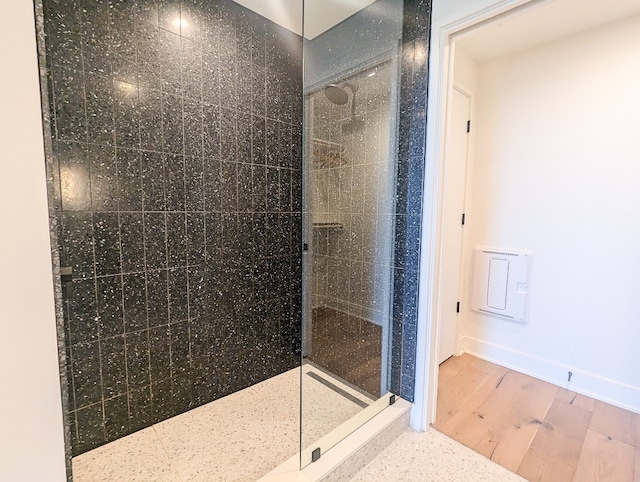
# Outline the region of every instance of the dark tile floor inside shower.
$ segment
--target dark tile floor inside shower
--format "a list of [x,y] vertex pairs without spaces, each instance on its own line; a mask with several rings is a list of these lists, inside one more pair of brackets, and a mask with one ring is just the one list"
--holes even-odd
[[309,355],[309,359],[321,368],[329,371],[336,376],[348,382],[376,398],[380,396],[382,332],[381,327],[362,318],[327,307],[313,308],[312,319],[312,351]]

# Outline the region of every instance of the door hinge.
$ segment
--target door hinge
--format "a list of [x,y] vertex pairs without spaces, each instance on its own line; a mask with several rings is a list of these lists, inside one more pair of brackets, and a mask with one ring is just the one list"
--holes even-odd
[[460,311],[460,303],[458,300],[456,308],[456,313],[459,313]]
[[465,213],[462,213],[461,224],[464,225],[465,225],[466,215]]
[[471,120],[469,120],[467,121],[466,132],[468,133],[470,132],[471,126]]

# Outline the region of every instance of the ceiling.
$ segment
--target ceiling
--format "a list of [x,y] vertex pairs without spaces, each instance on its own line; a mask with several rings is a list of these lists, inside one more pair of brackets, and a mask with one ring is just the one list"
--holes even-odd
[[[478,63],[483,63],[496,58],[557,40],[570,35],[625,18],[640,14],[640,0],[533,0],[531,3],[476,27],[468,29],[456,35],[456,45],[463,50]],[[310,40],[325,32],[362,9],[375,2],[374,0],[233,0],[237,3],[300,35],[302,34],[303,2],[304,1],[304,37]]]
[[[376,0],[304,0],[304,38],[311,40],[374,2]],[[237,3],[302,36],[303,0],[233,0]]]
[[455,35],[456,48],[460,48],[479,64],[510,54],[550,42],[595,27],[640,14],[640,0],[546,0],[535,1],[499,18]]

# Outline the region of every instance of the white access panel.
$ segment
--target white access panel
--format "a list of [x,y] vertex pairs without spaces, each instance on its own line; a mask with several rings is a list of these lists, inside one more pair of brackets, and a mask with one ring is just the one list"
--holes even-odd
[[498,248],[478,246],[474,250],[474,261],[472,288],[472,310],[482,313],[527,324],[528,319],[527,314],[531,254],[530,250]]

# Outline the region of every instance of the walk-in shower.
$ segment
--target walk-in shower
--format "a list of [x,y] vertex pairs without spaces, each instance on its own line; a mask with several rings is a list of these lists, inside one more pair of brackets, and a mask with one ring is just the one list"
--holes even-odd
[[[400,143],[399,128],[411,111],[399,112],[403,93],[411,97],[416,63],[402,64],[402,42],[414,42],[414,32],[403,28],[403,0],[377,0],[356,8],[348,1],[334,11],[333,23],[308,35],[313,17],[306,14],[304,35],[263,7],[244,8],[241,1],[170,0],[35,0],[43,12],[42,89],[49,102],[43,107],[51,186],[52,226],[56,231],[61,274],[64,339],[61,345],[68,448],[74,457],[154,426],[159,434],[176,415],[214,413],[231,394],[244,394],[264,407],[272,403],[267,387],[288,387],[289,395],[282,408],[295,401],[300,432],[289,436],[304,465],[319,457],[352,428],[333,438],[328,435],[363,410],[374,414],[386,406],[390,392],[412,399],[416,324],[403,325],[416,305],[410,282],[418,276],[406,262],[418,239],[408,235],[408,143]],[[346,41],[352,48],[334,55]],[[421,157],[414,171],[421,176]]]

